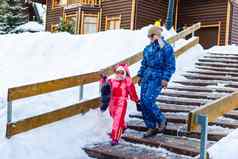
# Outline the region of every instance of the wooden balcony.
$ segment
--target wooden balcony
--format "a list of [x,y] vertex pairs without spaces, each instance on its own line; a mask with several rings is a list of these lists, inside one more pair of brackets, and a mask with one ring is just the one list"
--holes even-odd
[[101,0],[67,0],[67,5],[78,4],[86,5],[95,6],[101,5]]

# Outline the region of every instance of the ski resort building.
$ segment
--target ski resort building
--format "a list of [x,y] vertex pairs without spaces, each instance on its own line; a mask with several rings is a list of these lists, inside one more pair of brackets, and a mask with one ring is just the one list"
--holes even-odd
[[[77,34],[85,34],[112,29],[139,29],[146,25],[154,23],[155,20],[161,19],[162,23],[165,23],[168,9],[168,0],[35,0],[35,1],[47,4],[46,30],[52,32],[56,31],[57,27],[60,22],[60,18],[64,18],[66,22],[72,21],[70,22],[74,24],[74,32]],[[215,45],[234,44],[238,44],[238,17],[234,15],[238,15],[238,0],[174,0],[174,28],[178,31],[182,30],[184,27],[189,26],[197,22],[202,22],[202,28],[195,34],[199,35],[201,44],[206,48]]]

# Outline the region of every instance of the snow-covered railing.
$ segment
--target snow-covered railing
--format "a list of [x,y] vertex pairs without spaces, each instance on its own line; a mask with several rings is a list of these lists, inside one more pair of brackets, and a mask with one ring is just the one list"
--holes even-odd
[[[96,71],[98,72],[93,72],[76,76],[73,76],[60,79],[27,85],[8,89],[8,107],[7,120],[8,118],[6,136],[9,138],[14,135],[23,132],[51,123],[85,112],[98,107],[100,103],[100,97],[85,101],[50,112],[39,115],[18,121],[12,123],[12,107],[13,101],[20,99],[48,93],[73,87],[80,86],[80,88],[83,88],[83,85],[99,81],[101,71]],[[188,35],[193,33],[200,28],[200,23],[198,23],[166,40],[173,43],[178,40],[187,36]],[[176,50],[176,56],[180,55],[192,47],[199,43],[199,37],[193,37],[188,44]],[[140,61],[143,57],[143,53],[141,52],[117,63],[127,63],[128,65],[132,65]],[[109,75],[113,74],[112,69],[114,65],[104,68],[103,72],[105,72]],[[133,80],[136,84],[137,80],[137,77],[133,77]],[[81,89],[81,96],[83,96],[83,89]]]

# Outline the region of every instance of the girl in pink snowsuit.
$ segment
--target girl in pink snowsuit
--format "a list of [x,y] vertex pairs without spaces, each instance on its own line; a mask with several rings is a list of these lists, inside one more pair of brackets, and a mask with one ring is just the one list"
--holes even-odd
[[130,96],[130,99],[135,102],[138,103],[139,101],[135,88],[129,73],[128,66],[125,64],[120,64],[115,67],[115,76],[107,80],[101,80],[101,87],[105,81],[106,82],[107,82],[110,87],[110,96],[109,105],[108,103],[110,115],[113,119],[113,122],[111,134],[112,142],[111,144],[114,145],[118,144],[118,142],[122,134],[126,128],[126,124],[124,120],[125,118],[126,113],[128,96]]

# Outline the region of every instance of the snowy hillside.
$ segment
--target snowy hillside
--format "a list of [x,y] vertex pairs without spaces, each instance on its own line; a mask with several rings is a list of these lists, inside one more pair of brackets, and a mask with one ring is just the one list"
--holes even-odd
[[[80,149],[87,144],[100,141],[107,141],[109,137],[105,134],[110,130],[111,125],[111,121],[107,112],[102,114],[97,110],[92,110],[84,115],[80,115],[38,128],[22,134],[16,135],[8,141],[5,137],[6,113],[6,98],[8,88],[26,84],[50,80],[99,70],[103,68],[135,54],[142,50],[148,44],[147,31],[149,27],[144,28],[136,31],[124,30],[110,31],[87,35],[72,35],[65,33],[59,33],[53,34],[44,32],[32,34],[29,33],[8,35],[0,36],[0,45],[1,49],[0,56],[0,72],[1,76],[0,85],[0,116],[2,120],[0,120],[0,149],[1,159],[40,159],[44,158],[48,159],[85,159],[89,157]],[[78,87],[73,88],[31,98],[17,101],[13,103],[13,120],[17,120],[42,113],[50,111],[78,102],[79,94]],[[188,52],[177,59],[177,72],[173,79],[181,78],[180,73],[188,69],[191,69],[191,65],[206,52],[198,44]],[[98,83],[86,85],[84,98],[91,98],[98,95]],[[130,68],[134,75],[139,70],[140,62]],[[167,31],[163,33],[165,37],[175,35],[174,31]],[[130,112],[135,111],[135,105],[131,102],[128,107]],[[178,47],[187,42],[186,40],[180,40],[174,47]]]

